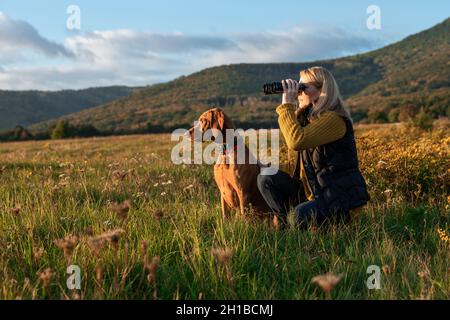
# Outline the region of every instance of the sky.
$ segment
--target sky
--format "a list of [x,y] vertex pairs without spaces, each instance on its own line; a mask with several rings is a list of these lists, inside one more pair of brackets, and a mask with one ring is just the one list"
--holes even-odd
[[[450,16],[450,0],[410,1],[365,0],[317,1],[230,0],[222,1],[190,0],[155,1],[129,0],[125,1],[49,0],[32,1],[16,0],[0,0],[0,89],[17,90],[49,90],[72,89],[113,85],[140,86],[163,82],[213,66],[237,63],[301,62],[332,58],[370,51],[400,40],[407,36],[429,28]],[[368,28],[368,22],[379,21],[379,28]],[[371,9],[374,4],[379,10],[379,16]],[[73,5],[80,12],[72,11]]]

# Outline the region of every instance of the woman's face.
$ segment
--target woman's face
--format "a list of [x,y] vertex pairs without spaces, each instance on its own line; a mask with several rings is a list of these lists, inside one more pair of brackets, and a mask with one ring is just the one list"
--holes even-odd
[[306,82],[302,82],[308,87],[305,90],[300,92],[298,96],[298,101],[300,108],[302,108],[311,104],[313,104],[317,101],[319,97],[321,92],[321,90],[311,83]]

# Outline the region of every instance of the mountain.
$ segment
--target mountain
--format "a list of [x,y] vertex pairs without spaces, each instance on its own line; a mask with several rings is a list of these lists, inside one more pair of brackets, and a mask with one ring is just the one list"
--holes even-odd
[[367,110],[380,110],[392,115],[402,111],[414,111],[418,108],[424,108],[432,117],[445,116],[450,116],[450,17],[444,21],[430,29],[409,37],[399,42],[363,55],[372,61],[379,67],[382,77],[379,81],[373,83],[350,97],[347,101],[351,107]]
[[67,90],[51,92],[43,91],[10,91],[0,90],[0,130],[11,129],[18,125],[24,126],[54,118],[67,114],[76,112],[110,102],[131,94],[136,89],[122,86],[112,86],[110,87],[104,87],[92,88],[81,90]]
[[[319,65],[328,68],[335,76],[345,99],[351,109],[354,121],[393,122],[404,119],[417,113],[422,109],[433,117],[450,116],[450,18],[430,29],[408,37],[403,40],[375,51],[343,58],[305,63],[251,64],[237,64],[210,68],[169,82],[148,87],[118,100],[100,106],[62,117],[74,124],[90,124],[102,131],[113,133],[167,131],[176,127],[187,127],[197,118],[202,111],[214,106],[221,107],[242,127],[252,126],[256,127],[275,125],[274,107],[281,101],[280,96],[265,96],[262,92],[262,85],[267,82],[276,81],[287,78],[298,78],[298,71],[312,66]],[[55,121],[51,121],[30,127],[36,130],[46,128]]]

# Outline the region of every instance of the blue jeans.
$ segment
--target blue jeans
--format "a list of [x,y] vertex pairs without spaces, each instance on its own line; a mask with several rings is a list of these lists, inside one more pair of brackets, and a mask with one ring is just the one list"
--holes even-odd
[[332,213],[327,210],[325,204],[321,203],[319,199],[308,201],[305,194],[304,187],[301,181],[282,171],[278,171],[276,175],[258,175],[257,182],[258,188],[260,192],[270,208],[275,213],[284,221],[291,206],[295,206],[294,209],[295,219],[298,224],[303,227],[313,222],[315,222],[320,225],[327,221],[331,217],[344,217],[345,219],[349,216],[348,213],[341,211],[335,211]]

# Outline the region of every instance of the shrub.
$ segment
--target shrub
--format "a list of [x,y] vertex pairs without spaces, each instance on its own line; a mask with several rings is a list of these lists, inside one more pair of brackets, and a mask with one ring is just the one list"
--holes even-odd
[[431,116],[423,109],[425,108],[421,108],[421,111],[414,117],[410,118],[408,124],[411,126],[420,128],[424,130],[428,130],[432,129],[433,125],[433,120]]
[[369,121],[372,123],[386,123],[388,122],[388,118],[385,112],[384,111],[380,111],[374,110],[375,111],[371,111],[368,115]]
[[51,138],[54,139],[62,139],[67,138],[71,136],[71,129],[70,125],[67,121],[63,120],[60,120],[57,124],[55,128],[53,130],[51,134]]

